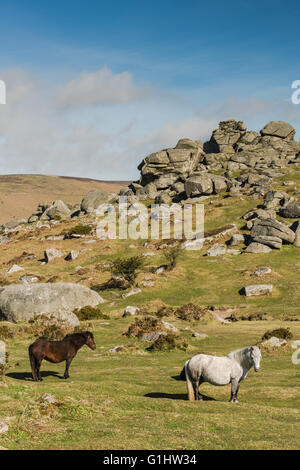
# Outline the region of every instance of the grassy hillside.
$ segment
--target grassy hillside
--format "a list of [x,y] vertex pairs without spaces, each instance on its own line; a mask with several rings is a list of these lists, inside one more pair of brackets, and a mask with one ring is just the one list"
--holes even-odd
[[72,204],[79,203],[84,195],[91,190],[96,189],[109,192],[118,192],[122,186],[126,186],[126,182],[117,182],[101,181],[94,179],[44,175],[24,175],[0,175],[0,224],[11,220],[13,216],[17,218],[30,216],[35,210],[37,206],[40,202],[50,202],[56,199],[61,199],[68,203]]
[[[0,436],[0,445],[13,449],[299,449],[300,421],[299,379],[300,367],[291,363],[291,341],[281,350],[264,351],[261,370],[257,373],[252,370],[241,385],[238,404],[228,403],[230,387],[201,386],[201,391],[213,400],[191,403],[186,400],[186,383],[176,379],[186,359],[199,352],[224,355],[235,349],[259,342],[266,331],[282,327],[291,329],[293,340],[300,340],[300,326],[299,319],[299,261],[300,249],[290,244],[266,254],[243,253],[236,256],[204,257],[208,245],[200,251],[182,252],[174,270],[158,275],[151,269],[165,263],[164,249],[157,249],[159,242],[144,247],[144,240],[98,240],[94,235],[79,239],[47,240],[49,236],[58,235],[69,230],[79,222],[68,220],[53,226],[17,232],[12,235],[12,242],[0,245],[2,285],[19,281],[19,277],[25,273],[36,274],[42,282],[68,281],[90,286],[98,286],[110,278],[109,262],[119,257],[154,252],[154,256],[145,257],[146,263],[136,280],[139,285],[145,276],[153,278],[154,287],[141,287],[142,292],[127,299],[122,298],[123,291],[116,289],[106,290],[100,293],[106,302],[100,306],[103,313],[109,316],[108,320],[92,320],[81,324],[81,329],[89,329],[95,333],[97,351],[82,348],[71,367],[69,381],[61,379],[65,366],[43,363],[44,382],[32,383],[26,349],[34,339],[32,325],[7,325],[16,335],[7,340],[10,367],[5,378],[6,385],[0,386],[0,418],[12,417],[9,433]],[[191,322],[177,319],[174,315],[162,318],[179,328],[179,337],[188,343],[188,349],[165,352],[148,352],[146,343],[123,335],[135,317],[122,318],[123,309],[129,305],[138,306],[152,314],[159,305],[178,307],[189,302],[205,307],[212,306],[216,308],[232,307],[237,317],[258,313],[265,314],[266,321],[240,321],[224,324],[218,321],[209,313],[200,320]],[[225,198],[220,195],[209,197],[205,202],[205,230],[211,230],[234,222],[243,232],[244,221],[240,218],[245,212],[263,201],[248,198]],[[244,299],[238,292],[245,284],[272,283],[274,287],[272,295]],[[57,248],[67,253],[71,250],[82,250],[76,260],[68,262],[61,258],[47,264],[41,264],[45,248]],[[51,393],[62,403],[44,414],[37,403],[42,393]],[[253,269],[260,266],[271,266],[272,273],[261,278],[252,276]],[[25,270],[5,277],[3,272],[15,262]],[[124,352],[112,354],[107,351],[117,345],[132,345]],[[286,178],[299,181],[299,170],[295,170],[277,184],[278,189]],[[207,333],[206,339],[192,338],[192,332]],[[84,218],[84,223],[93,225],[96,221],[90,216]],[[26,259],[26,254],[33,254],[34,258]]]

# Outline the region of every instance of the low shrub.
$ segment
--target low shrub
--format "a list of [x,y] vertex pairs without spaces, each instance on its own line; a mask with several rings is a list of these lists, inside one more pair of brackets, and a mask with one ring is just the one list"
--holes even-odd
[[134,323],[130,325],[126,333],[124,333],[125,335],[130,336],[141,337],[145,335],[147,333],[149,333],[157,331],[163,331],[166,329],[165,328],[160,320],[156,318],[150,316],[146,316],[146,317],[139,319],[135,319]]
[[69,235],[74,235],[72,234],[81,235],[87,235],[91,233],[92,229],[92,227],[88,225],[76,225],[76,226],[72,228],[69,232]]
[[61,340],[68,334],[75,332],[75,329],[67,323],[62,321],[58,321],[58,318],[51,316],[39,315],[20,327],[17,333],[18,336],[28,335],[36,337],[43,337],[47,338],[51,340]]
[[167,261],[167,269],[170,270],[174,269],[175,268],[179,257],[182,251],[180,247],[178,246],[167,249],[164,254],[164,255]]
[[171,307],[167,306],[163,306],[157,310],[156,315],[159,318],[168,317],[174,315],[175,310]]
[[1,325],[0,328],[0,340],[4,340],[6,339],[13,338],[14,334],[14,332],[6,325]]
[[199,306],[192,303],[187,304],[180,307],[176,310],[175,315],[176,316],[182,320],[188,321],[199,320],[205,315],[206,311],[205,309]]
[[132,286],[137,276],[139,270],[143,267],[144,263],[144,259],[140,256],[132,256],[134,257],[122,258],[118,258],[112,262],[111,271],[113,275],[118,276],[124,277]]
[[267,340],[271,338],[272,337],[276,337],[280,339],[290,340],[293,336],[292,333],[289,328],[280,328],[269,331],[271,330],[266,331],[262,337],[262,340]]
[[170,332],[165,335],[161,335],[147,350],[152,352],[159,351],[168,351],[176,349],[179,349],[184,351],[188,348],[188,344],[184,341],[180,339],[173,333]]
[[75,309],[73,312],[77,317],[80,321],[85,321],[95,319],[109,319],[109,315],[103,314],[99,306],[95,307],[90,306],[86,306],[79,309]]

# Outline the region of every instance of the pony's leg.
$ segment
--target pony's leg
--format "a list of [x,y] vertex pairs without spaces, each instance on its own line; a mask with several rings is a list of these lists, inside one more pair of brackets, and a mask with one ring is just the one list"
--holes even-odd
[[199,390],[200,381],[196,379],[193,379],[192,384],[193,384],[193,388],[194,392],[195,400],[198,401],[200,400],[200,394],[198,388]]
[[202,401],[204,398],[202,394],[200,393],[199,389],[200,385],[204,382],[202,379],[203,378],[200,378],[198,386],[198,400]]
[[234,403],[238,403],[237,396],[237,395],[239,388],[239,380],[235,379],[233,379],[231,385],[231,393],[230,402]]
[[40,369],[42,361],[42,359],[36,359],[36,370],[37,380],[39,381],[43,381],[42,377],[41,379]]
[[68,379],[69,377],[69,368],[72,361],[74,357],[75,356],[72,356],[66,360],[66,366],[64,376],[65,379]]
[[31,363],[32,376],[34,381],[38,381],[38,378],[36,366],[36,360],[33,354],[31,352],[30,355],[30,365]]

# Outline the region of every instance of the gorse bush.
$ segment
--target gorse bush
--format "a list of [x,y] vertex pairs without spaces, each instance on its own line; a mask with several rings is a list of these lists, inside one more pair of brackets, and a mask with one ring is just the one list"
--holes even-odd
[[57,318],[52,316],[39,315],[31,320],[26,324],[21,326],[18,331],[18,336],[28,335],[36,337],[43,337],[47,338],[51,340],[59,340],[63,339],[66,335],[75,331],[73,327],[63,321],[59,321]]
[[160,318],[164,317],[168,317],[174,315],[174,311],[175,312],[173,308],[168,306],[164,306],[160,308],[159,308],[156,313],[156,316]]
[[272,337],[276,337],[280,339],[284,339],[287,340],[292,339],[293,336],[292,333],[289,328],[277,328],[279,329],[270,330],[266,331],[262,337],[262,340],[267,340],[271,338]]
[[92,227],[88,225],[76,225],[76,226],[72,228],[69,232],[69,235],[74,235],[72,234],[79,235],[87,235],[91,233],[92,229]]
[[174,269],[177,263],[179,257],[181,253],[181,249],[179,246],[175,246],[177,247],[168,248],[164,254],[164,255],[167,261],[167,269],[171,270]]
[[109,319],[109,316],[102,313],[100,307],[85,306],[80,309],[75,309],[73,313],[75,314],[80,321],[83,321],[95,319]]
[[132,286],[137,276],[139,270],[143,267],[144,263],[144,259],[140,256],[134,256],[127,258],[118,258],[112,262],[111,271],[113,275],[117,276],[121,276],[125,278]]
[[0,328],[0,340],[3,340],[11,338],[14,336],[14,332],[10,330],[10,328],[9,327],[5,325],[1,325]]
[[188,304],[182,306],[176,310],[175,315],[176,316],[182,320],[188,321],[197,320],[201,319],[205,314],[206,310],[199,306],[192,303],[188,303]]
[[134,323],[130,325],[125,335],[130,336],[141,337],[147,333],[164,330],[165,329],[162,323],[159,319],[149,316],[147,316],[140,319],[135,319]]
[[184,351],[188,348],[188,344],[184,341],[180,339],[173,333],[168,333],[165,335],[161,335],[148,349],[147,347],[148,350],[153,352],[158,351],[168,351],[176,349],[179,349]]

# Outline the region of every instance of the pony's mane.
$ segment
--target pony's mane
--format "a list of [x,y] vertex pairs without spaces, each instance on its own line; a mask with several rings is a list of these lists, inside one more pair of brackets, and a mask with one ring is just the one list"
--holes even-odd
[[245,353],[251,348],[249,347],[244,347],[246,348],[241,348],[233,351],[228,354],[227,357],[234,359],[241,363],[245,357]]

